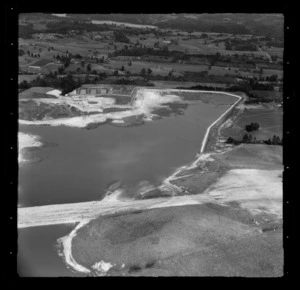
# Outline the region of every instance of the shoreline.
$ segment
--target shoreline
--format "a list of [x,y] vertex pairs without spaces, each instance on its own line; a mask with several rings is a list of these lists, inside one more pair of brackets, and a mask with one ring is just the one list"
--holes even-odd
[[[223,118],[229,114],[233,108],[245,98],[237,95],[224,92],[198,91],[194,91],[192,92],[213,93],[224,94],[236,97],[239,99],[216,120],[207,128],[204,138],[202,141],[200,152],[197,159],[190,165],[184,165],[177,169],[172,175],[165,179],[159,189],[168,188],[166,189],[175,188],[181,193],[181,189],[177,186],[171,183],[172,179],[182,170],[194,168],[201,159],[205,158],[209,158],[210,154],[204,154],[205,150],[212,128],[217,125],[217,128],[223,123]],[[72,230],[70,234],[59,239],[58,242],[62,247],[61,255],[67,265],[76,271],[84,273],[90,273],[90,270],[77,263],[72,256],[72,240],[76,235],[77,231],[82,227],[90,222],[94,217],[81,219],[76,227]],[[164,198],[162,203],[156,204],[159,199],[142,200],[142,209],[149,209],[159,207],[181,206],[183,205],[207,202],[211,199],[207,196],[201,196],[197,198],[185,195],[176,197],[175,200],[179,200],[174,202],[174,197]],[[139,202],[132,200],[126,202],[120,200],[120,196],[121,192],[117,192],[111,196],[107,196],[106,201],[104,198],[102,205],[112,204],[116,204],[116,208],[114,208],[113,213],[120,211],[123,207],[117,206],[120,204],[129,203],[128,210],[132,210]],[[191,91],[189,90],[169,90],[172,91]],[[154,203],[149,206],[145,206],[145,203]],[[219,126],[217,124],[220,122]]]
[[63,259],[66,265],[72,269],[79,272],[84,273],[90,273],[90,270],[81,265],[76,262],[72,255],[72,239],[76,236],[76,232],[85,225],[90,222],[90,219],[85,219],[87,220],[83,220],[67,235],[58,239],[57,241],[59,245],[62,249],[61,252],[61,256],[63,256]]
[[26,159],[25,160],[24,154],[25,156],[25,150],[28,148],[42,147],[43,143],[41,142],[40,141],[40,137],[36,135],[24,133],[22,132],[18,132],[18,162],[19,166],[22,166],[24,163],[29,162],[31,161]]
[[[223,120],[224,116],[231,112],[234,107],[245,98],[238,95],[225,92],[217,91],[200,91],[202,90],[196,91],[196,90],[192,92],[213,93],[224,94],[236,97],[239,99],[207,128],[204,138],[201,144],[200,154],[196,154],[197,159],[191,163],[193,164],[186,165],[181,166],[174,171],[170,176],[163,180],[161,185],[157,187],[159,189],[163,191],[168,190],[174,190],[178,192],[182,192],[181,188],[170,182],[174,179],[179,179],[174,177],[183,170],[187,170],[195,168],[200,160],[204,160],[209,159],[210,153],[205,153],[204,151],[210,136],[211,130],[218,122],[222,121],[217,128],[223,124]],[[120,203],[128,201],[121,198],[122,192],[118,190],[110,195],[106,195],[101,201],[103,205],[108,204]],[[191,92],[191,90],[170,89],[164,91],[182,91]],[[130,202],[136,202],[139,200],[131,199],[130,198]],[[93,202],[86,202],[93,204],[98,203],[97,200]],[[153,90],[157,90],[161,91],[161,89],[150,89]],[[135,88],[134,91],[136,91],[140,88]],[[165,199],[169,197],[167,197],[162,197]],[[178,178],[184,177],[183,175]],[[30,208],[36,208],[35,206]],[[173,194],[170,198],[172,198]],[[217,142],[217,140],[214,141]]]
[[[81,116],[58,118],[54,119],[29,121],[30,120],[19,119],[19,124],[23,125],[60,126],[65,126],[81,128],[87,128],[90,126],[97,124],[103,124],[110,120],[119,122],[128,117],[133,117],[142,114],[144,115],[143,120],[152,121],[152,109],[156,107],[160,107],[164,105],[164,103],[172,102],[183,101],[180,96],[171,95],[174,92],[204,93],[213,94],[220,94],[238,97],[238,95],[220,91],[193,90],[175,89],[147,88],[145,87],[134,87],[130,95],[131,99],[130,104],[131,109],[124,111],[105,113],[100,112],[96,114],[85,115]],[[165,96],[162,100],[161,97],[160,92],[167,92],[171,96]],[[146,93],[150,94],[145,103],[143,95]],[[158,95],[154,95],[158,92]],[[73,103],[72,106],[76,106]]]
[[[216,120],[207,128],[205,135],[202,141],[200,152],[200,154],[197,154],[196,159],[191,165],[184,165],[176,169],[173,174],[172,174],[164,180],[162,185],[158,188],[163,190],[166,186],[167,189],[172,188],[180,192],[181,192],[181,189],[176,185],[171,183],[172,180],[176,179],[178,179],[174,177],[181,172],[185,170],[193,169],[193,168],[197,167],[197,163],[201,160],[203,160],[208,159],[210,155],[209,153],[205,153],[205,148],[207,144],[210,137],[211,129],[215,126],[216,126],[215,130],[219,130],[217,129],[224,124],[227,120],[227,119],[223,120],[224,116],[226,119],[226,115],[230,114],[233,109],[241,102],[245,99],[241,96],[240,96],[233,94],[224,92],[224,94],[230,95],[238,98],[238,100],[227,110]],[[221,122],[221,124],[217,125],[218,122]],[[215,143],[218,141],[214,139]],[[215,137],[218,138],[218,136]]]

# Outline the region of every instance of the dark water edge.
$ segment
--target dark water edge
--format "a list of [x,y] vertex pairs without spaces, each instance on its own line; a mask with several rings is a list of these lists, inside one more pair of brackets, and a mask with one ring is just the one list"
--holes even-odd
[[17,257],[18,267],[17,269],[19,276],[24,277],[84,277],[87,275],[74,272],[70,269],[68,269],[63,259],[59,254],[60,249],[57,240],[58,239],[70,233],[74,227],[74,225],[51,225],[49,226],[34,227],[28,228],[18,229],[18,253]]
[[43,142],[41,146],[37,147],[38,146],[27,147],[23,148],[22,151],[23,158],[26,160],[23,164],[29,164],[39,162],[40,162],[44,159],[41,157],[37,157],[40,150],[50,147],[54,147],[59,145],[58,144],[53,142]]

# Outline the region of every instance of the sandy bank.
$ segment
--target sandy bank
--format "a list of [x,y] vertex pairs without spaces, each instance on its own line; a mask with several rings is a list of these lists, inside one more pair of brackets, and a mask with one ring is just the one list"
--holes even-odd
[[72,255],[72,247],[71,242],[72,244],[72,239],[75,237],[78,230],[89,222],[91,220],[83,220],[75,227],[71,233],[59,239],[58,238],[58,243],[59,243],[63,250],[63,255],[67,266],[76,271],[84,273],[88,273],[91,271],[89,270],[83,266],[78,264],[74,259]]

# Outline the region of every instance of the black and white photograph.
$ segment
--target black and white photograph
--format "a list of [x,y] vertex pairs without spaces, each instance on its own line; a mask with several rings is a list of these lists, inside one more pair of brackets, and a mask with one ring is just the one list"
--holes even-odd
[[283,144],[284,26],[285,16],[281,13],[172,13],[159,14],[133,13],[102,13],[95,8],[94,14],[28,12],[18,13],[18,72],[17,193],[17,272],[19,277],[245,277],[249,278],[282,277],[284,273],[283,220]]

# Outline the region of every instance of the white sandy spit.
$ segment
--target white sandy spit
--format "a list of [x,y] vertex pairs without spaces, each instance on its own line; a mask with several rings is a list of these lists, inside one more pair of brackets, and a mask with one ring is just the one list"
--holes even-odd
[[70,234],[59,239],[58,238],[58,243],[62,245],[63,249],[63,256],[65,261],[67,265],[76,271],[78,271],[84,273],[90,273],[90,270],[81,265],[76,262],[72,255],[72,239],[75,237],[78,230],[85,225],[91,220],[87,219],[80,222],[73,230]]
[[30,147],[39,147],[43,144],[39,141],[39,137],[35,135],[22,133],[23,132],[19,132],[18,135],[18,158],[19,164],[20,164],[27,161],[29,161],[24,158],[23,153],[25,148]]

